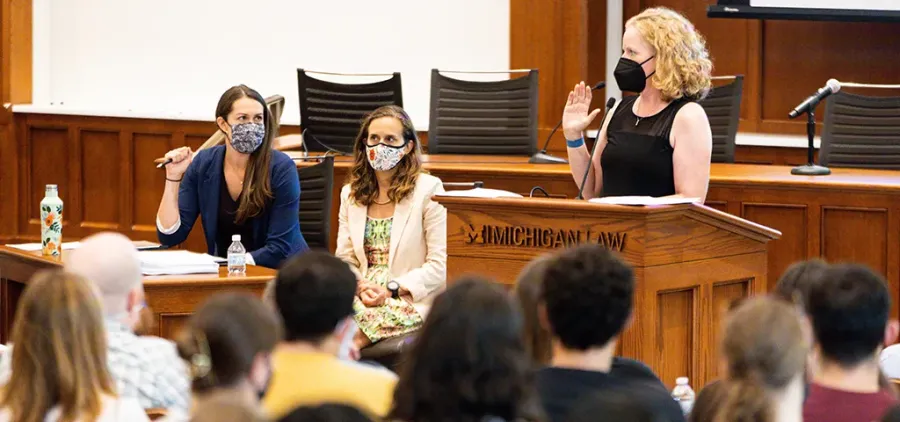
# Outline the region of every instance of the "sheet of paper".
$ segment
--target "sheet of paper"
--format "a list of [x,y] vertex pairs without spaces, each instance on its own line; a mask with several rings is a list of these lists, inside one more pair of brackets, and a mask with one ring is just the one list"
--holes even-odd
[[512,192],[502,190],[481,188],[473,188],[475,189],[461,190],[449,190],[440,194],[441,196],[462,197],[489,198],[522,198],[522,195]]
[[[6,246],[14,248],[25,251],[42,251],[42,243],[24,243],[22,244],[7,244]],[[80,242],[74,241],[76,242],[64,242],[61,246],[63,250],[70,250],[78,248],[80,246]]]
[[639,206],[658,205],[668,205],[694,203],[699,202],[699,198],[669,197],[632,196],[610,196],[612,197],[595,198],[588,201],[594,203],[620,205],[635,205]]
[[207,254],[196,253],[183,250],[167,250],[165,251],[143,251],[139,252],[142,272],[146,275],[171,275],[205,273],[217,273],[219,267],[217,258]]

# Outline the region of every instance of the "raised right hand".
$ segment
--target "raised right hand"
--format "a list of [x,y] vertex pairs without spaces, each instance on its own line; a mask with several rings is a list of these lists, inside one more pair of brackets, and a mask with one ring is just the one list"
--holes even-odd
[[192,161],[194,154],[190,147],[185,146],[170,151],[165,154],[165,158],[171,158],[172,162],[165,166],[167,178],[169,179],[176,180],[181,179],[183,175]]
[[570,93],[563,113],[562,122],[562,126],[564,134],[567,140],[575,140],[583,137],[583,132],[588,126],[600,113],[602,109],[596,109],[588,113],[590,108],[592,97],[591,87],[587,86],[583,81],[573,87],[575,88]]

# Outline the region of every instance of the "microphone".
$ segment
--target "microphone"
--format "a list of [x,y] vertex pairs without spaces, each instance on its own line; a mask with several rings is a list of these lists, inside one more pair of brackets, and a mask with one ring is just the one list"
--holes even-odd
[[790,119],[794,119],[804,112],[808,112],[812,109],[822,100],[832,94],[839,92],[841,88],[840,82],[835,79],[829,79],[826,83],[825,87],[819,89],[816,93],[809,97],[796,107],[790,111],[789,116]]
[[[562,123],[562,119],[561,119],[551,131],[541,150],[535,154],[529,159],[529,163],[536,164],[565,164],[569,162],[566,159],[555,157],[547,153],[547,148],[553,136],[560,127]],[[591,87],[591,91],[593,91],[605,88],[606,84],[604,80]]]
[[[579,191],[578,195],[576,199],[584,199],[583,194],[586,182],[588,175],[592,169],[592,164],[593,158],[598,142],[596,139],[592,147],[588,162],[587,168],[585,171]],[[603,117],[601,121],[601,127],[611,109],[613,108],[616,102],[616,98],[610,97],[607,102]],[[598,134],[598,140],[599,138],[599,132]]]

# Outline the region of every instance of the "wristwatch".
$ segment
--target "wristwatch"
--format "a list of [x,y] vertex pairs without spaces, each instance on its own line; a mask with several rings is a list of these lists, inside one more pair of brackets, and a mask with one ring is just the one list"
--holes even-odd
[[386,284],[386,288],[390,291],[391,295],[391,297],[395,299],[399,298],[399,291],[400,287],[399,283],[394,280],[391,280]]

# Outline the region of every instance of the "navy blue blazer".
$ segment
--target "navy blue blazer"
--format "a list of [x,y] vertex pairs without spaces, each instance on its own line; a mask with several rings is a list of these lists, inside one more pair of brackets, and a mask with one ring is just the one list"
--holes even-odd
[[[249,252],[257,265],[277,269],[285,259],[299,252],[309,249],[301,233],[298,220],[300,187],[296,165],[285,153],[273,149],[270,164],[270,180],[274,197],[260,215],[253,219],[253,231],[255,239],[265,239],[265,244],[262,248]],[[184,174],[180,187],[178,199],[180,219],[180,228],[169,236],[158,231],[158,237],[162,245],[173,246],[184,242],[200,214],[209,254],[215,254],[215,242],[224,157],[226,148],[223,144],[198,152]]]

